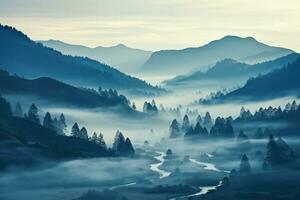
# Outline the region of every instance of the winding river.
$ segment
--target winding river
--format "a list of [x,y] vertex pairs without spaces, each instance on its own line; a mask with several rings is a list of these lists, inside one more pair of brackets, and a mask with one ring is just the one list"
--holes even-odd
[[153,157],[160,162],[152,164],[150,166],[150,170],[151,170],[158,173],[159,174],[159,178],[162,179],[167,177],[170,176],[171,172],[163,170],[159,168],[165,161],[164,157],[167,155],[163,152],[155,152],[160,155]]
[[205,162],[194,160],[196,159],[189,159],[191,162],[196,164],[199,165],[204,166],[202,167],[206,170],[218,172],[230,173],[230,171],[222,170],[218,169],[215,165],[215,164]]
[[[213,191],[217,190],[218,188],[222,186],[223,182],[222,181],[218,181],[220,182],[216,185],[214,186],[203,186],[199,187],[200,191],[196,193],[185,196],[169,199],[172,200],[181,199],[185,199],[190,197],[201,196],[205,195],[210,192]],[[199,161],[198,161],[195,159],[189,158],[190,162],[194,163],[203,167],[203,169],[210,171],[225,173],[230,173],[230,171],[223,170],[219,169],[215,166],[215,164]],[[206,155],[211,158],[213,155],[207,153]]]

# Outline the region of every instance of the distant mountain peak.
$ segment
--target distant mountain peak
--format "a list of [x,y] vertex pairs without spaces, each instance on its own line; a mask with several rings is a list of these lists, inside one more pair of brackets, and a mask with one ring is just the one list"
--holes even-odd
[[216,65],[225,64],[232,64],[237,63],[237,61],[233,59],[229,58],[226,58],[222,60],[217,62]]
[[254,37],[250,36],[246,37],[242,37],[233,35],[227,35],[220,39],[221,40],[246,40],[253,41],[257,42],[257,41]]
[[128,48],[127,46],[122,43],[117,44],[115,47],[119,47]]

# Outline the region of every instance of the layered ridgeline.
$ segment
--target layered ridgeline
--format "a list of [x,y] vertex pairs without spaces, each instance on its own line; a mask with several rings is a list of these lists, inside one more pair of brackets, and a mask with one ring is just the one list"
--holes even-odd
[[298,53],[293,53],[273,60],[251,65],[233,60],[234,59],[225,59],[216,63],[216,64],[205,72],[199,71],[193,73],[189,75],[174,77],[176,78],[163,82],[167,85],[179,85],[191,83],[200,83],[204,81],[232,81],[236,80],[236,84],[241,83],[241,81],[245,81],[251,77],[256,76],[260,74],[265,74],[273,70],[278,69],[284,66],[297,60],[300,56]]
[[227,36],[222,39],[213,41],[203,46],[199,47],[182,49],[183,50],[165,50],[154,52],[146,63],[142,66],[141,71],[146,73],[159,74],[168,74],[172,73],[174,75],[185,74],[192,71],[204,69],[209,67],[219,61],[228,58],[251,64],[270,60],[293,53],[293,51],[285,48],[274,47],[261,43],[250,37],[243,38],[235,36]]
[[43,77],[31,80],[21,78],[15,75],[13,76],[6,71],[0,70],[0,92],[7,95],[30,96],[43,100],[47,102],[51,102],[55,105],[60,105],[72,107],[90,108],[103,107],[107,107],[120,106],[129,109],[129,100],[124,96],[119,94],[114,90],[105,90],[99,89],[99,91],[95,91],[90,89],[80,88],[75,87],[56,80],[48,77]]
[[154,91],[159,91],[161,90],[148,84],[144,81],[138,79],[127,75],[109,66],[88,58],[68,56],[64,55],[57,51],[47,47],[45,47],[41,44],[33,41],[24,34],[11,27],[0,25],[0,68],[4,69],[8,71],[28,78],[49,77],[77,85],[83,85],[96,87],[100,86],[104,88],[127,89]]
[[267,74],[259,76],[258,77],[249,79],[246,84],[242,87],[226,94],[220,94],[216,96],[211,99],[204,100],[200,100],[201,103],[218,103],[226,101],[238,100],[247,101],[264,100],[269,99],[286,96],[299,96],[300,92],[300,81],[299,77],[300,71],[300,57],[295,62],[291,63],[280,69],[275,70]]
[[109,65],[115,67],[119,70],[126,73],[133,73],[137,71],[139,67],[145,63],[150,57],[152,52],[139,49],[130,48],[122,44],[119,44],[115,46],[107,47],[97,46],[99,47],[92,48],[81,45],[76,45],[65,43],[61,41],[57,40],[48,40],[46,41],[39,41],[44,45],[59,51],[66,55],[81,56],[87,57]]

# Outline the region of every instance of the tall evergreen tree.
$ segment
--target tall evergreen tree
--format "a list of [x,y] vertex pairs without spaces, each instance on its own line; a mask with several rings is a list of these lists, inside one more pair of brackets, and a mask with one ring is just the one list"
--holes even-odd
[[191,124],[190,126],[190,123],[188,115],[185,115],[183,119],[182,126],[181,128],[183,132],[187,132],[190,128]]
[[176,119],[174,119],[171,124],[169,130],[170,134],[170,138],[176,138],[180,136],[179,124],[178,123]]
[[135,103],[133,101],[132,108],[134,110],[136,110],[137,109]]
[[24,117],[23,109],[22,108],[20,103],[18,101],[15,106],[14,113],[14,114],[16,117],[20,117],[20,118]]
[[1,94],[0,95],[0,115],[12,115],[12,113],[10,105],[8,101],[4,98],[3,98]]
[[206,112],[203,122],[203,126],[208,129],[210,129],[212,126],[212,122],[213,124],[211,116],[209,112]]
[[269,167],[275,164],[276,162],[277,151],[276,144],[275,140],[272,134],[269,135],[269,140],[267,145],[267,149],[265,161],[265,165],[268,165]]
[[83,139],[88,140],[88,136],[87,129],[84,127],[83,126],[80,130],[79,134],[79,138]]
[[130,156],[134,155],[135,151],[131,142],[129,138],[126,138],[125,142],[126,150],[125,156],[126,154],[126,156]]
[[75,125],[72,126],[71,132],[71,135],[74,137],[79,137],[80,135],[80,130],[78,125],[77,122],[73,124]]
[[48,111],[45,115],[43,122],[43,126],[50,129],[54,129],[54,124],[50,113]]
[[104,140],[103,134],[101,133],[100,132],[97,138],[97,142],[103,149],[107,149],[107,146],[105,141]]
[[96,132],[95,131],[90,139],[90,141],[95,142],[93,143],[97,143],[97,141],[98,137]]
[[35,123],[40,124],[40,121],[38,113],[38,109],[35,104],[32,104],[29,109],[28,111],[27,118],[31,121]]
[[246,154],[244,154],[241,159],[240,168],[240,173],[243,174],[247,174],[251,172],[251,168],[248,158]]
[[234,138],[235,134],[234,136],[234,131],[232,126],[231,121],[228,117],[225,121],[225,129],[224,131],[225,137],[232,138]]
[[66,119],[63,113],[61,113],[59,120],[62,130],[64,130],[64,132],[67,127],[66,123]]
[[114,141],[113,144],[113,150],[116,152],[121,152],[123,148],[123,144],[125,143],[125,138],[122,133],[118,130],[115,135]]
[[196,119],[196,123],[200,123],[201,126],[202,123],[202,119],[200,115],[198,115]]

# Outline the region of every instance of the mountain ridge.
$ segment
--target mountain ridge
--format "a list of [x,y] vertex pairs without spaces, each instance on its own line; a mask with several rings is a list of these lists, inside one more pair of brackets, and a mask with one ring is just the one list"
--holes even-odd
[[300,80],[298,76],[300,73],[300,58],[299,58],[292,63],[290,63],[283,67],[284,68],[277,69],[264,75],[258,76],[254,78],[250,78],[244,86],[240,88],[226,94],[217,97],[207,101],[213,103],[221,103],[225,101],[239,100],[244,101],[249,101],[264,100],[276,98],[290,95],[295,96],[300,96]]
[[104,47],[104,46],[89,47],[84,45],[72,44],[57,40],[49,39],[51,40],[41,40],[36,42],[42,43],[45,46],[49,47],[62,52],[62,53],[74,56],[81,56],[88,57],[115,67],[119,70],[126,73],[132,73],[136,72],[139,67],[149,58],[152,52],[150,51],[134,48],[129,47],[121,43],[111,46]]
[[60,52],[44,46],[31,40],[28,36],[14,28],[13,27],[0,25],[0,40],[1,44],[0,49],[0,68],[27,78],[37,78],[42,76],[49,77],[71,84],[83,86],[81,85],[96,87],[100,86],[104,88],[108,88],[134,90],[139,89],[159,92],[161,89],[154,87],[142,80],[125,74],[112,67],[91,59],[82,57],[64,55]]
[[[229,58],[237,60],[241,59],[261,53],[266,51],[271,52],[269,51],[277,52],[276,56],[280,55],[282,56],[295,52],[285,48],[269,46],[258,41],[252,37],[247,37],[243,38],[238,36],[226,36],[220,39],[212,41],[204,45],[198,47],[194,47],[186,48],[178,50],[163,50],[154,52],[144,65],[141,67],[141,71],[145,73],[154,73],[152,74],[161,73],[169,73],[171,72],[176,75],[190,72],[196,69],[204,69],[219,61],[224,59]],[[260,62],[266,60],[259,58],[255,62]]]

